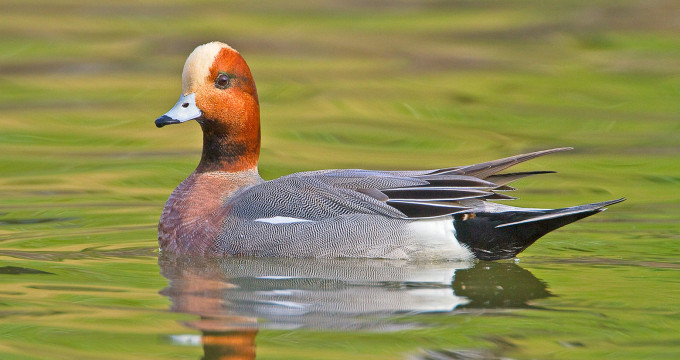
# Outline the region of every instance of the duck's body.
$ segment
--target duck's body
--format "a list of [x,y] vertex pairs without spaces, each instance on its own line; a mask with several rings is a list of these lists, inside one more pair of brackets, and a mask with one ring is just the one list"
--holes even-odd
[[200,123],[204,134],[203,154],[198,167],[171,195],[162,213],[159,225],[159,243],[162,250],[176,253],[225,256],[354,257],[405,259],[496,259],[513,257],[549,231],[600,211],[619,200],[562,209],[524,209],[497,204],[486,200],[512,199],[494,191],[513,190],[505,184],[518,178],[543,172],[496,174],[509,167],[538,156],[569,149],[563,148],[531,153],[470,166],[423,171],[326,170],[293,174],[270,181],[263,181],[256,170],[260,144],[259,107],[254,83],[246,63],[236,51],[221,42],[199,46],[188,58],[183,71],[183,93],[175,107],[155,122],[158,127],[195,119]]

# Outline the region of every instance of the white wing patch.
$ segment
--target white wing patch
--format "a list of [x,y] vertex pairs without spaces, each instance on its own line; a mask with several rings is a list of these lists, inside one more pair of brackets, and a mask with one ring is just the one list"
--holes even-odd
[[268,223],[273,224],[286,224],[304,222],[310,222],[313,220],[302,219],[290,217],[280,216],[274,216],[276,217],[264,218],[260,218],[253,221]]

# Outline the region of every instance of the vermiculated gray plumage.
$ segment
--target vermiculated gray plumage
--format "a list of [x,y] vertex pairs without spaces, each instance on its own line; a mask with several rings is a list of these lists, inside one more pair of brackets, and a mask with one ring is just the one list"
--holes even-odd
[[[223,226],[224,231],[219,235],[219,251],[231,255],[304,257],[363,257],[407,259],[412,258],[435,258],[437,253],[428,240],[415,231],[414,223],[445,221],[454,222],[453,214],[468,214],[487,213],[491,209],[508,214],[522,212],[522,222],[528,222],[551,219],[545,212],[554,210],[530,209],[526,210],[487,202],[496,199],[513,199],[511,197],[493,192],[499,188],[507,188],[506,184],[519,178],[544,172],[530,172],[495,175],[498,171],[539,156],[570,149],[561,148],[520,155],[480,164],[454,168],[420,171],[327,170],[297,173],[242,189],[225,204],[230,210]],[[603,203],[587,210],[598,209],[611,203]],[[287,218],[284,222],[268,222],[277,218]],[[489,181],[498,180],[499,184]]]

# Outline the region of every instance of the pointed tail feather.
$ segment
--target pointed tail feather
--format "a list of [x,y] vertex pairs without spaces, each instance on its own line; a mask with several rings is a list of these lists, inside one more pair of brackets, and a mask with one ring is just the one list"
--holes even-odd
[[538,239],[551,231],[568,224],[603,211],[606,207],[626,200],[622,198],[615,200],[560,209],[534,210],[525,210],[520,208],[510,211],[491,213],[463,213],[454,215],[454,226],[456,230],[456,237],[458,241],[467,245],[477,258],[484,260],[492,260],[512,258],[532,244]]
[[460,175],[473,176],[481,179],[485,179],[490,176],[508,168],[526,161],[542,156],[558,152],[571,150],[574,148],[568,147],[563,147],[523,154],[472,165],[438,170],[429,175]]
[[501,224],[496,226],[497,228],[518,225],[533,222],[545,221],[584,213],[589,213],[594,211],[599,212],[606,210],[606,206],[612,205],[624,201],[624,197],[619,199],[603,202],[589,204],[572,207],[553,210],[542,215],[531,217],[523,220]]

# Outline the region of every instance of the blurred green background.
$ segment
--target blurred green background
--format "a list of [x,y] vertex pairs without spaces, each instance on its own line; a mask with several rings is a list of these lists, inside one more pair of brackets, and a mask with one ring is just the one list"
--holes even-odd
[[[342,167],[379,168],[428,168],[471,163],[531,150],[574,145],[576,151],[540,160],[528,167],[557,169],[563,174],[530,182],[547,185],[559,199],[631,197],[625,208],[660,202],[670,205],[677,202],[678,168],[676,161],[680,144],[680,68],[679,3],[672,1],[564,1],[547,4],[535,1],[444,1],[292,2],[125,1],[96,3],[81,1],[4,1],[0,24],[1,162],[3,200],[10,202],[86,202],[96,193],[117,200],[156,202],[158,209],[170,190],[193,169],[200,155],[200,132],[195,123],[155,130],[153,120],[172,106],[179,94],[181,68],[188,53],[199,44],[214,40],[225,41],[241,52],[251,67],[261,95],[263,128],[262,174],[266,179],[297,170]],[[55,191],[40,198],[23,198],[24,189]],[[537,199],[552,205],[553,198]],[[534,183],[522,194],[531,194]]]
[[[28,267],[56,273],[59,277],[4,277],[2,304],[7,307],[0,354],[17,359],[30,352],[34,358],[105,358],[109,342],[131,346],[126,358],[166,357],[168,349],[158,344],[142,349],[157,337],[159,316],[169,332],[181,327],[164,311],[168,301],[155,293],[166,284],[155,263],[156,225],[163,204],[174,187],[193,170],[200,157],[201,133],[196,123],[156,129],[152,122],[175,104],[180,92],[180,74],[187,55],[198,45],[218,39],[239,50],[249,64],[258,86],[262,115],[261,175],[266,179],[297,171],[330,168],[419,169],[468,164],[545,148],[571,146],[577,149],[524,164],[520,170],[556,170],[560,173],[518,181],[518,206],[558,207],[625,197],[629,200],[596,217],[553,233],[522,254],[525,265],[563,294],[579,294],[578,303],[589,303],[604,295],[599,287],[582,288],[570,269],[545,264],[557,259],[601,266],[634,266],[622,275],[588,268],[577,274],[601,284],[613,281],[607,298],[626,312],[638,305],[655,313],[637,312],[635,321],[620,325],[626,337],[588,326],[572,330],[598,342],[595,347],[579,349],[578,358],[600,358],[612,351],[620,358],[654,354],[677,355],[677,303],[677,284],[680,195],[680,2],[672,0],[462,1],[156,1],[1,1],[0,19],[0,265]],[[297,358],[294,333],[290,345],[264,334],[262,352],[269,357]],[[510,354],[520,358],[544,355],[555,343],[527,340],[528,347]],[[73,285],[125,289],[122,295],[73,295]],[[628,337],[662,340],[617,353]],[[637,304],[626,296],[655,293],[667,302]],[[64,334],[92,334],[91,348],[81,349]],[[658,321],[675,321],[658,329],[634,331],[651,316]],[[390,345],[403,341],[397,336],[380,339],[383,353],[395,355]],[[355,349],[371,350],[372,337],[356,341]],[[469,329],[492,333],[497,325],[493,321]],[[131,321],[141,324],[137,334],[121,335]],[[548,358],[568,358],[575,354],[556,351]],[[118,318],[105,312],[112,307],[124,313]],[[63,309],[66,318],[45,315]],[[487,342],[460,335],[466,343]],[[81,313],[97,314],[92,321],[83,319]],[[452,334],[435,333],[441,343]],[[636,273],[639,265],[652,273]]]

